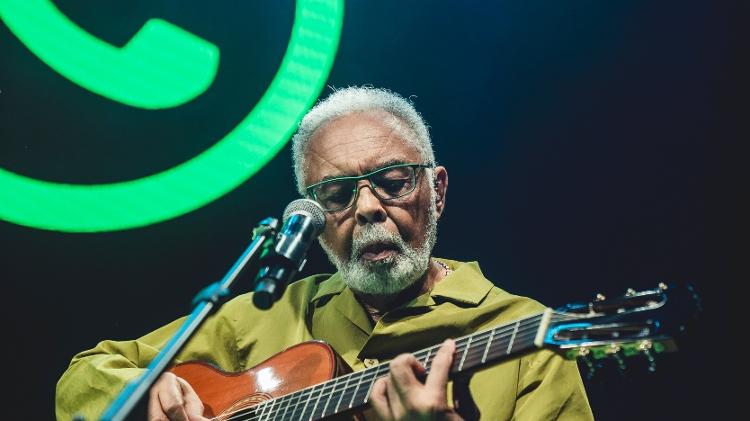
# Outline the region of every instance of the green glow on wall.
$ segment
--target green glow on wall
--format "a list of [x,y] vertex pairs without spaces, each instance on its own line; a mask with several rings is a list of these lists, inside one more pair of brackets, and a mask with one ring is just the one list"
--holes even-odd
[[[188,161],[157,174],[132,181],[94,185],[62,184],[34,179],[0,168],[0,218],[21,225],[37,228],[69,232],[94,232],[120,230],[144,226],[179,216],[203,206],[231,191],[252,176],[276,154],[289,139],[300,119],[320,94],[332,65],[338,45],[343,17],[343,0],[298,0],[289,45],[280,67],[260,101],[239,124],[209,149]],[[0,0],[4,11],[7,0]]]
[[48,0],[0,0],[0,16],[11,31],[39,58],[57,72],[84,88],[110,99],[136,107],[151,109],[174,107],[185,103],[205,92],[215,79],[219,61],[219,49],[213,44],[162,19],[151,19],[120,49],[90,34],[70,20]]

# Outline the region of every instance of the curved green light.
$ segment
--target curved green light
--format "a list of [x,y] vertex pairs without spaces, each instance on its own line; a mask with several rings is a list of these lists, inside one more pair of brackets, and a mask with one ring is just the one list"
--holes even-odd
[[295,19],[288,47],[279,69],[266,92],[248,115],[228,134],[209,149],[187,162],[154,175],[135,180],[108,184],[86,185],[54,183],[26,177],[0,168],[0,219],[31,227],[70,232],[93,232],[118,230],[139,227],[176,217],[208,204],[232,190],[252,176],[282,148],[294,131],[299,120],[321,92],[333,62],[339,39],[343,17],[343,0],[298,0],[296,8]]
[[136,107],[151,109],[174,107],[185,103],[205,92],[215,79],[219,61],[219,49],[213,44],[164,20],[151,19],[120,49],[88,33],[69,19],[48,0],[0,0],[0,16],[7,26],[24,44],[32,52],[55,71],[84,88],[110,99]]

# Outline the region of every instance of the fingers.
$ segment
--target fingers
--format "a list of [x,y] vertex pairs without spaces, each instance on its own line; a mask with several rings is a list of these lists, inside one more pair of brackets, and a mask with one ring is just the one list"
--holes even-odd
[[448,419],[457,414],[448,407],[446,397],[446,389],[455,350],[455,342],[449,339],[445,341],[436,354],[424,384],[419,380],[427,371],[417,358],[410,354],[402,354],[390,362],[389,376],[378,379],[373,385],[369,401],[379,419],[385,420],[406,419],[430,417],[440,414]]
[[392,378],[396,388],[401,392],[403,392],[414,386],[423,384],[417,377],[419,375],[424,375],[425,371],[426,371],[422,364],[412,354],[402,354],[390,362],[390,375]]
[[147,420],[152,421],[164,421],[169,420],[167,416],[164,412],[161,407],[161,403],[158,396],[158,392],[157,385],[160,383],[158,382],[151,388],[149,398],[147,416]]
[[423,377],[426,371],[424,367],[421,363],[414,355],[408,354],[403,354],[391,361],[390,366],[389,378],[387,391],[392,413],[397,420],[408,412],[412,412],[419,404],[420,396],[420,391],[425,387],[417,376]]
[[370,405],[380,420],[388,421],[393,420],[392,414],[388,400],[387,393],[387,377],[382,377],[375,381],[370,393],[369,400]]
[[397,385],[393,375],[392,371],[386,379],[386,397],[387,395],[391,416],[395,419],[403,419],[407,411],[406,407],[407,405],[411,406],[411,401],[408,395],[407,388],[403,385]]
[[183,397],[185,411],[190,421],[201,421],[208,420],[207,418],[203,417],[204,405],[190,384],[185,380],[179,377],[176,377],[181,389]]
[[433,361],[430,372],[426,379],[425,386],[434,393],[439,393],[444,396],[446,392],[446,387],[453,359],[453,355],[455,351],[455,342],[451,339],[446,339],[438,351]]
[[202,416],[203,409],[203,405],[195,392],[187,382],[171,373],[164,373],[150,390],[150,396],[148,406],[148,419],[151,421],[161,421],[165,420],[180,421],[202,421],[206,419]]
[[177,380],[177,376],[171,373],[164,373],[151,388],[150,393],[150,398],[148,406],[148,420],[153,421],[173,420],[176,421],[190,421],[183,408],[182,390]]

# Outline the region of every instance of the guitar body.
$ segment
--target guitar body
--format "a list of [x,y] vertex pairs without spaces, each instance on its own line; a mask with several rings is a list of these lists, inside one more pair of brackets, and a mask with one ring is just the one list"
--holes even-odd
[[329,345],[318,341],[309,341],[294,346],[245,371],[234,373],[228,373],[202,362],[185,362],[168,370],[189,382],[204,404],[204,416],[223,419],[222,415],[253,406],[261,402],[281,396],[328,380],[351,371]]

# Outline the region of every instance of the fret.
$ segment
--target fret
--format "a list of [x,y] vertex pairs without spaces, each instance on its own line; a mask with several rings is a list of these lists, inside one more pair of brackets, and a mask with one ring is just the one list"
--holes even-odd
[[263,413],[265,414],[265,418],[262,416],[257,419],[262,420],[268,420],[273,419],[273,407],[275,403],[273,400],[269,400],[271,401],[267,401],[263,402],[265,408],[263,408]]
[[301,390],[300,392],[295,392],[291,397],[289,404],[286,409],[284,415],[284,419],[287,419],[287,412],[288,414],[288,419],[295,419],[295,413],[298,411],[301,400],[303,394]]
[[370,383],[362,403],[367,403],[373,386],[375,382],[379,377],[378,372],[379,371],[377,368],[373,371],[372,376],[372,380],[371,378]]
[[355,386],[353,394],[348,406],[350,410],[353,406],[354,401],[357,395],[357,392],[361,384],[362,379],[363,375],[362,376],[363,372],[361,372],[357,374],[358,380]]
[[342,411],[345,411],[352,408],[353,401],[356,398],[358,386],[354,381],[354,377],[360,378],[362,372],[356,372],[352,377],[349,383],[343,393],[341,401],[343,406],[339,409]]
[[[301,419],[305,417],[305,412],[307,409],[307,405],[310,405],[310,391],[305,391],[307,394],[307,399],[305,399],[305,406],[302,407],[302,411],[299,415],[299,418],[297,419]],[[304,396],[304,392],[302,395]]]
[[270,401],[271,403],[270,413],[273,415],[269,417],[269,419],[274,420],[279,419],[279,413],[283,407],[283,404],[286,399],[285,400],[283,395],[282,397],[276,398]]
[[483,364],[485,363],[488,352],[491,346],[492,341],[495,333],[495,329],[490,330],[490,336],[487,343],[482,357],[481,362]]
[[338,410],[337,404],[341,398],[341,395],[345,389],[345,385],[351,376],[347,375],[336,377],[331,388],[328,393],[327,397],[327,401],[324,410],[325,411],[321,413],[321,417],[328,415],[336,414]]
[[[483,364],[490,360],[508,355],[519,350],[526,349],[528,344],[520,339],[527,337],[526,331],[537,323],[539,315],[536,315],[494,328],[482,331],[457,339],[457,355],[461,352],[461,358],[453,364],[452,371],[457,372],[468,369],[472,369]],[[466,348],[462,349],[462,342],[466,343]],[[524,324],[523,329],[520,324]]]
[[349,408],[353,408],[367,404],[373,386],[376,381],[389,371],[389,365],[385,364],[382,364],[362,372],[364,377],[361,379],[362,385],[368,384],[368,388],[360,387],[358,389],[352,398],[352,406]]
[[264,404],[268,406],[268,416],[265,418],[268,420],[275,418],[275,412],[277,408],[276,408],[279,404],[279,399],[272,399],[272,400],[264,402]]
[[331,399],[335,395],[337,387],[341,377],[338,377],[333,380],[322,384],[322,391],[321,396],[324,396],[325,403],[322,407],[318,407],[319,411],[313,411],[313,415],[314,419],[321,419],[325,417],[328,410]]
[[515,323],[515,326],[513,332],[509,341],[508,346],[506,351],[506,355],[510,355],[511,350],[515,339],[515,337],[518,331],[520,323],[520,320]]
[[[305,411],[309,403],[309,398],[310,390],[306,389],[302,391],[298,397],[298,400],[291,414],[292,415],[291,419],[297,420],[302,419]],[[303,400],[305,403],[303,407],[302,405],[302,409],[299,413],[298,411]]]
[[266,405],[262,402],[255,406],[255,408],[259,420],[263,420],[268,405]]
[[[318,406],[320,401],[320,399],[323,394],[323,392],[325,388],[325,386],[323,386],[318,394],[315,405],[313,407],[312,412],[311,410],[310,421],[314,420],[313,419],[315,414],[315,410]],[[316,389],[319,387],[316,387],[312,389]],[[304,409],[303,411],[303,416],[304,414]]]
[[331,390],[326,399],[326,404],[325,404],[321,413],[321,417],[325,416],[328,414],[326,412],[331,399],[334,395],[339,382],[340,377],[336,377],[332,383],[332,385]]
[[[293,403],[291,401],[287,408],[284,419],[286,419],[286,413],[289,412],[289,419],[296,419],[295,414],[298,409],[301,402],[302,396],[304,394],[303,391],[300,391],[295,393],[291,396],[294,398]],[[291,411],[287,410],[291,409]]]
[[283,404],[283,413],[279,416],[276,418],[282,420],[285,418],[287,410],[288,410],[291,405],[289,404],[284,404],[288,402],[285,401],[290,401],[294,396],[294,394],[290,394],[276,399],[278,402],[279,408],[281,409]]
[[345,411],[351,407],[350,405],[356,394],[352,389],[352,387],[356,387],[355,377],[359,377],[353,375],[349,381],[349,383],[343,391],[341,399],[341,406],[340,411]]
[[458,371],[461,371],[463,367],[466,357],[470,348],[470,346],[473,336],[469,336],[468,339],[465,350],[464,351],[458,367]]
[[366,387],[370,381],[372,376],[376,375],[376,368],[372,368],[365,371],[360,372],[361,376],[359,380],[359,384],[354,392],[350,402],[349,407],[351,409],[361,406],[367,402],[367,398],[369,391],[369,387]]
[[313,394],[319,391],[316,389],[318,388],[314,387],[308,390],[308,394],[306,400],[305,406],[304,406],[299,419],[303,419],[307,418],[307,415],[304,415],[308,412],[308,408],[313,408],[309,405],[313,399]]
[[278,412],[276,412],[281,410],[281,404],[282,400],[278,398],[267,402],[271,405],[269,405],[268,414],[267,420],[273,420],[278,419]]
[[429,363],[429,359],[431,355],[432,349],[432,347],[431,347],[427,349],[427,355],[424,362],[424,366],[427,370],[428,369],[430,368]]
[[346,380],[343,387],[336,405],[335,404],[334,410],[336,413],[339,412],[342,399],[343,399],[344,393],[346,390],[348,386],[349,381],[351,378],[351,376],[347,376]]
[[281,419],[287,420],[287,413],[289,413],[289,419],[294,419],[294,412],[298,407],[300,400],[301,393],[299,391],[289,395],[289,400],[288,404],[285,408],[283,418]]
[[279,403],[275,398],[274,400],[268,401],[268,408],[266,420],[272,420],[276,418],[276,412],[278,408],[276,407],[280,404]]

